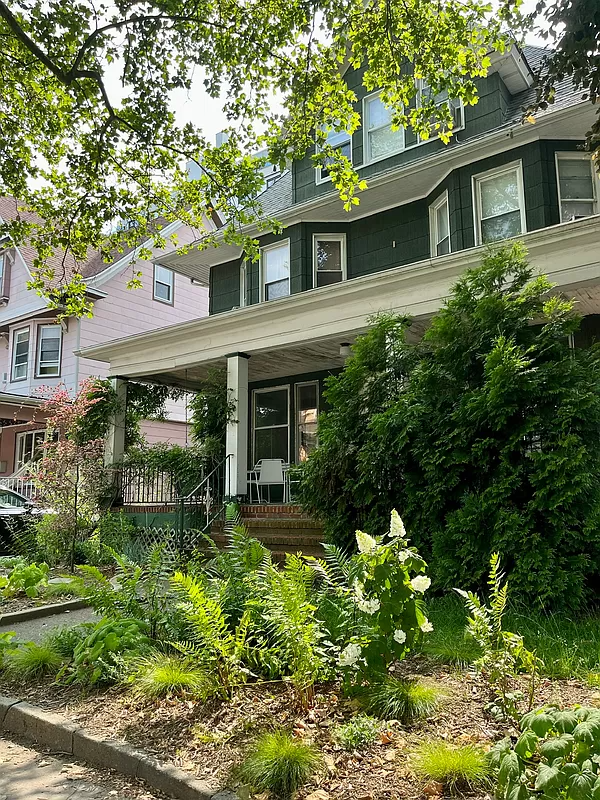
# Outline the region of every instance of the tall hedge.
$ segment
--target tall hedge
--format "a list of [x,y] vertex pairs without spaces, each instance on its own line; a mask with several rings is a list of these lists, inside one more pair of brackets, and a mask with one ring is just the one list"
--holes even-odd
[[403,515],[412,540],[428,558],[437,588],[478,588],[483,584],[491,552],[498,551],[510,573],[513,594],[528,603],[550,607],[577,607],[600,596],[600,348],[573,349],[568,345],[580,323],[571,301],[549,293],[551,286],[545,277],[535,277],[520,244],[488,254],[480,267],[464,274],[420,341],[410,335],[410,319],[387,315],[378,318],[368,332],[355,343],[353,355],[340,375],[327,380],[326,398],[329,409],[319,421],[319,447],[306,465],[302,486],[304,504],[324,521],[332,540],[348,545],[357,526],[371,533],[384,531],[392,507]]

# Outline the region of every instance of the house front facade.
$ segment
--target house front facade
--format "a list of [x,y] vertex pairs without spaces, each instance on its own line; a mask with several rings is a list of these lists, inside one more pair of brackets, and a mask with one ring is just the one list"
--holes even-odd
[[317,420],[324,407],[323,387],[326,377],[342,369],[356,336],[367,329],[373,315],[384,310],[412,316],[411,336],[419,337],[464,270],[479,265],[488,245],[517,238],[526,244],[532,265],[575,299],[584,318],[579,342],[594,339],[600,312],[600,184],[591,160],[581,147],[595,115],[593,106],[577,97],[567,83],[560,85],[554,105],[537,117],[535,124],[522,123],[523,111],[534,98],[533,75],[543,52],[539,48],[516,48],[494,59],[490,75],[479,81],[479,103],[465,108],[454,103],[455,134],[448,146],[435,137],[422,142],[409,130],[393,131],[378,92],[365,93],[359,72],[348,71],[345,78],[356,95],[363,125],[352,135],[332,134],[331,143],[345,153],[368,183],[357,207],[346,213],[326,171],[315,168],[309,154],[270,185],[261,196],[264,213],[284,223],[282,234],[259,234],[260,260],[250,262],[238,248],[225,243],[214,249],[167,255],[160,263],[209,288],[209,317],[83,349],[81,355],[107,363],[111,376],[162,381],[194,390],[213,367],[226,368],[229,392],[238,409],[226,436],[231,469],[230,496],[248,496],[248,472],[260,459],[278,458],[287,464],[304,461],[317,444]]
[[[106,341],[202,317],[208,314],[208,290],[160,263],[160,258],[173,250],[172,245],[163,252],[155,252],[156,263],[138,259],[136,250],[116,255],[112,263],[106,263],[95,253],[80,267],[86,280],[88,297],[94,302],[93,317],[77,319],[70,317],[60,320],[58,311],[48,309],[45,299],[27,288],[35,252],[27,245],[15,247],[8,239],[0,244],[0,476],[12,476],[39,454],[45,433],[45,422],[41,408],[44,398],[53,387],[63,384],[72,395],[86,378],[109,376],[108,365],[102,361],[83,359],[75,352],[84,347],[96,346]],[[146,420],[141,423],[141,432],[149,444],[163,442],[185,444],[188,437],[187,415],[185,401],[168,402],[167,420]],[[198,235],[178,223],[164,227],[165,237],[176,232],[180,244],[193,240]],[[10,219],[20,212],[14,198],[0,198],[0,219]],[[134,264],[141,273],[142,288],[130,291],[126,286]],[[61,255],[56,255],[56,268],[59,272]]]

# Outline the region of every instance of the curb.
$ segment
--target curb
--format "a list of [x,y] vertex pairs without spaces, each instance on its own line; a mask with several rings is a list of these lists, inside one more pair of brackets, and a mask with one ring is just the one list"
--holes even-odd
[[70,611],[89,607],[89,603],[86,600],[78,599],[55,604],[45,605],[14,612],[4,614],[0,614],[0,627],[9,626],[13,624],[29,620],[58,614]]
[[237,795],[222,790],[216,793],[205,783],[170,764],[163,764],[145,752],[134,748],[127,744],[108,739],[85,731],[81,726],[64,721],[59,715],[45,711],[17,698],[0,695],[0,729],[25,737],[62,754],[72,755],[76,758],[98,767],[112,769],[122,774],[145,781],[150,787],[170,795],[178,800],[236,800]]

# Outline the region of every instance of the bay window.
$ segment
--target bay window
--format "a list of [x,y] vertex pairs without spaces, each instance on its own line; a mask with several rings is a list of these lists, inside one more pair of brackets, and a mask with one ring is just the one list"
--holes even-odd
[[521,163],[519,163],[478,175],[473,178],[475,213],[476,244],[484,244],[514,237],[526,232],[525,209]]
[[593,215],[598,213],[598,176],[594,165],[589,155],[582,153],[556,153],[556,162],[560,216],[561,222],[572,221]]
[[284,297],[290,295],[290,242],[286,241],[267,246],[261,249],[261,266],[263,286],[263,299],[267,301]]
[[40,325],[38,328],[38,343],[37,350],[36,377],[43,377],[58,376],[60,373],[61,349],[62,339],[62,330],[60,325],[54,324],[50,325]]

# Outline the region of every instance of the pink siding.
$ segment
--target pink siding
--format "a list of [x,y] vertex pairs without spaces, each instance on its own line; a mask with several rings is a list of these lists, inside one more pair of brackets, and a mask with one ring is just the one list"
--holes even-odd
[[149,446],[160,443],[166,443],[176,445],[185,446],[190,443],[188,426],[184,423],[169,421],[162,422],[160,421],[146,420],[141,423],[141,432]]

